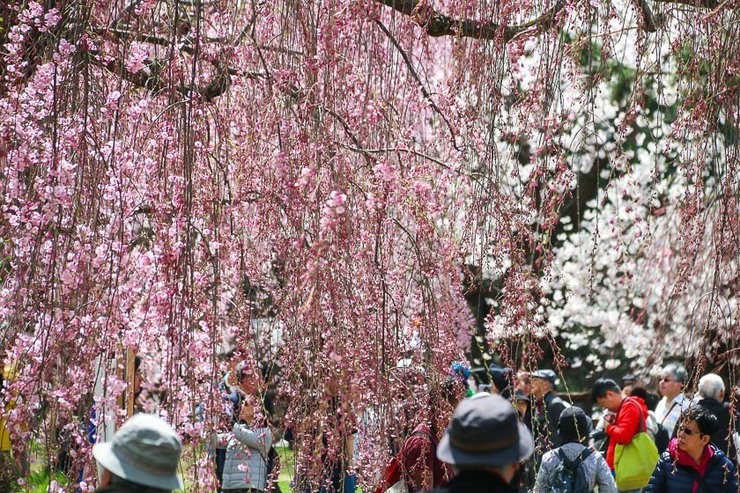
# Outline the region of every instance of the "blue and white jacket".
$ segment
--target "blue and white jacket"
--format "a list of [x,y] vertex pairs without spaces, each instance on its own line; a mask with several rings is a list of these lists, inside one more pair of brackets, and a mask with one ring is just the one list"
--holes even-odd
[[213,445],[217,448],[226,448],[226,454],[222,484],[222,490],[246,489],[265,490],[267,478],[267,456],[273,440],[273,436],[269,427],[251,428],[244,424],[236,423],[231,433],[219,433],[214,436]]

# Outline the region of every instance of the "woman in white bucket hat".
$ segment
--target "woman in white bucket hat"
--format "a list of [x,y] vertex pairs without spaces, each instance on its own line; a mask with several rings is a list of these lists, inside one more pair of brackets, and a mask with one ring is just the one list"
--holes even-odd
[[176,473],[182,448],[180,440],[174,429],[160,418],[151,414],[137,414],[124,423],[109,442],[96,444],[93,448],[93,455],[98,465],[99,488],[95,493],[169,493],[183,488],[183,483]]

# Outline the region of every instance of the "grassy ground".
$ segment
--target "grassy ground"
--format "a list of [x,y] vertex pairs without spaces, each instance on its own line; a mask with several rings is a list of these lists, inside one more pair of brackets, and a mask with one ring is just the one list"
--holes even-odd
[[[292,493],[291,484],[294,478],[294,472],[293,451],[287,447],[276,447],[280,457],[281,468],[278,480],[282,493]],[[45,464],[40,461],[36,461],[32,466],[32,471],[30,477],[26,479],[30,493],[46,493],[51,479]],[[60,485],[66,485],[66,477],[60,473],[55,478]],[[357,492],[362,493],[362,490],[358,488]],[[20,489],[25,493],[26,490]],[[188,489],[186,484],[186,491]]]
[[[294,477],[293,456],[292,450],[286,447],[278,447],[277,450],[280,456],[281,469],[278,480],[282,493],[291,493],[291,484]],[[51,479],[44,463],[37,461],[32,466],[32,471],[27,481],[30,493],[46,493]],[[66,484],[66,479],[64,475],[60,473],[54,478],[62,485]],[[21,491],[26,491],[22,488]]]
[[294,477],[294,472],[293,451],[287,447],[279,447],[275,449],[279,452],[281,467],[278,483],[283,493],[290,493],[291,489],[290,485]]

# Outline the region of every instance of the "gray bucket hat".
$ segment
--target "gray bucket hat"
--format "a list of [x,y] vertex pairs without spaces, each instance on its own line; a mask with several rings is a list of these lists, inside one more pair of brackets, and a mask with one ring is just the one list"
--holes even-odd
[[480,393],[468,399],[463,400],[454,411],[451,422],[437,449],[437,457],[444,462],[458,466],[487,466],[504,465],[524,460],[532,454],[534,447],[532,436],[526,427],[519,421],[518,416],[511,403],[502,396]]
[[150,487],[168,490],[183,489],[183,483],[176,474],[182,446],[179,438],[174,429],[160,418],[151,414],[137,414],[124,423],[110,442],[94,444],[93,455],[98,463],[113,474],[128,481]]

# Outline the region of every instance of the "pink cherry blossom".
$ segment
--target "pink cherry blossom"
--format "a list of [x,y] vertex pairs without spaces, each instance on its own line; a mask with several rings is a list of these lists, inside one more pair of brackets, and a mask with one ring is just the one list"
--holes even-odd
[[713,364],[737,373],[738,165],[736,138],[740,61],[735,4],[663,2],[651,11],[638,2],[502,2],[493,9],[470,1],[404,2],[354,1],[180,2],[176,10],[157,0],[117,3],[103,0],[49,8],[42,2],[18,2],[2,12],[0,91],[0,343],[4,365],[15,368],[0,406],[18,455],[32,442],[49,457],[59,444],[52,422],[69,434],[74,464],[66,486],[55,482],[50,489],[92,491],[97,480],[83,423],[94,410],[100,431],[125,420],[120,398],[132,384],[125,374],[131,351],[143,358],[144,384],[154,396],[140,405],[172,422],[187,443],[186,482],[193,491],[214,491],[213,463],[204,446],[218,426],[222,404],[217,384],[239,359],[281,367],[272,383],[295,435],[295,469],[311,490],[323,479],[320,456],[338,461],[348,434],[357,431],[356,473],[367,492],[409,423],[398,411],[403,404],[414,419],[431,419],[423,403],[455,360],[482,367],[494,361],[531,370],[547,356],[564,372],[641,371],[647,378],[665,357],[689,361],[696,374]]

